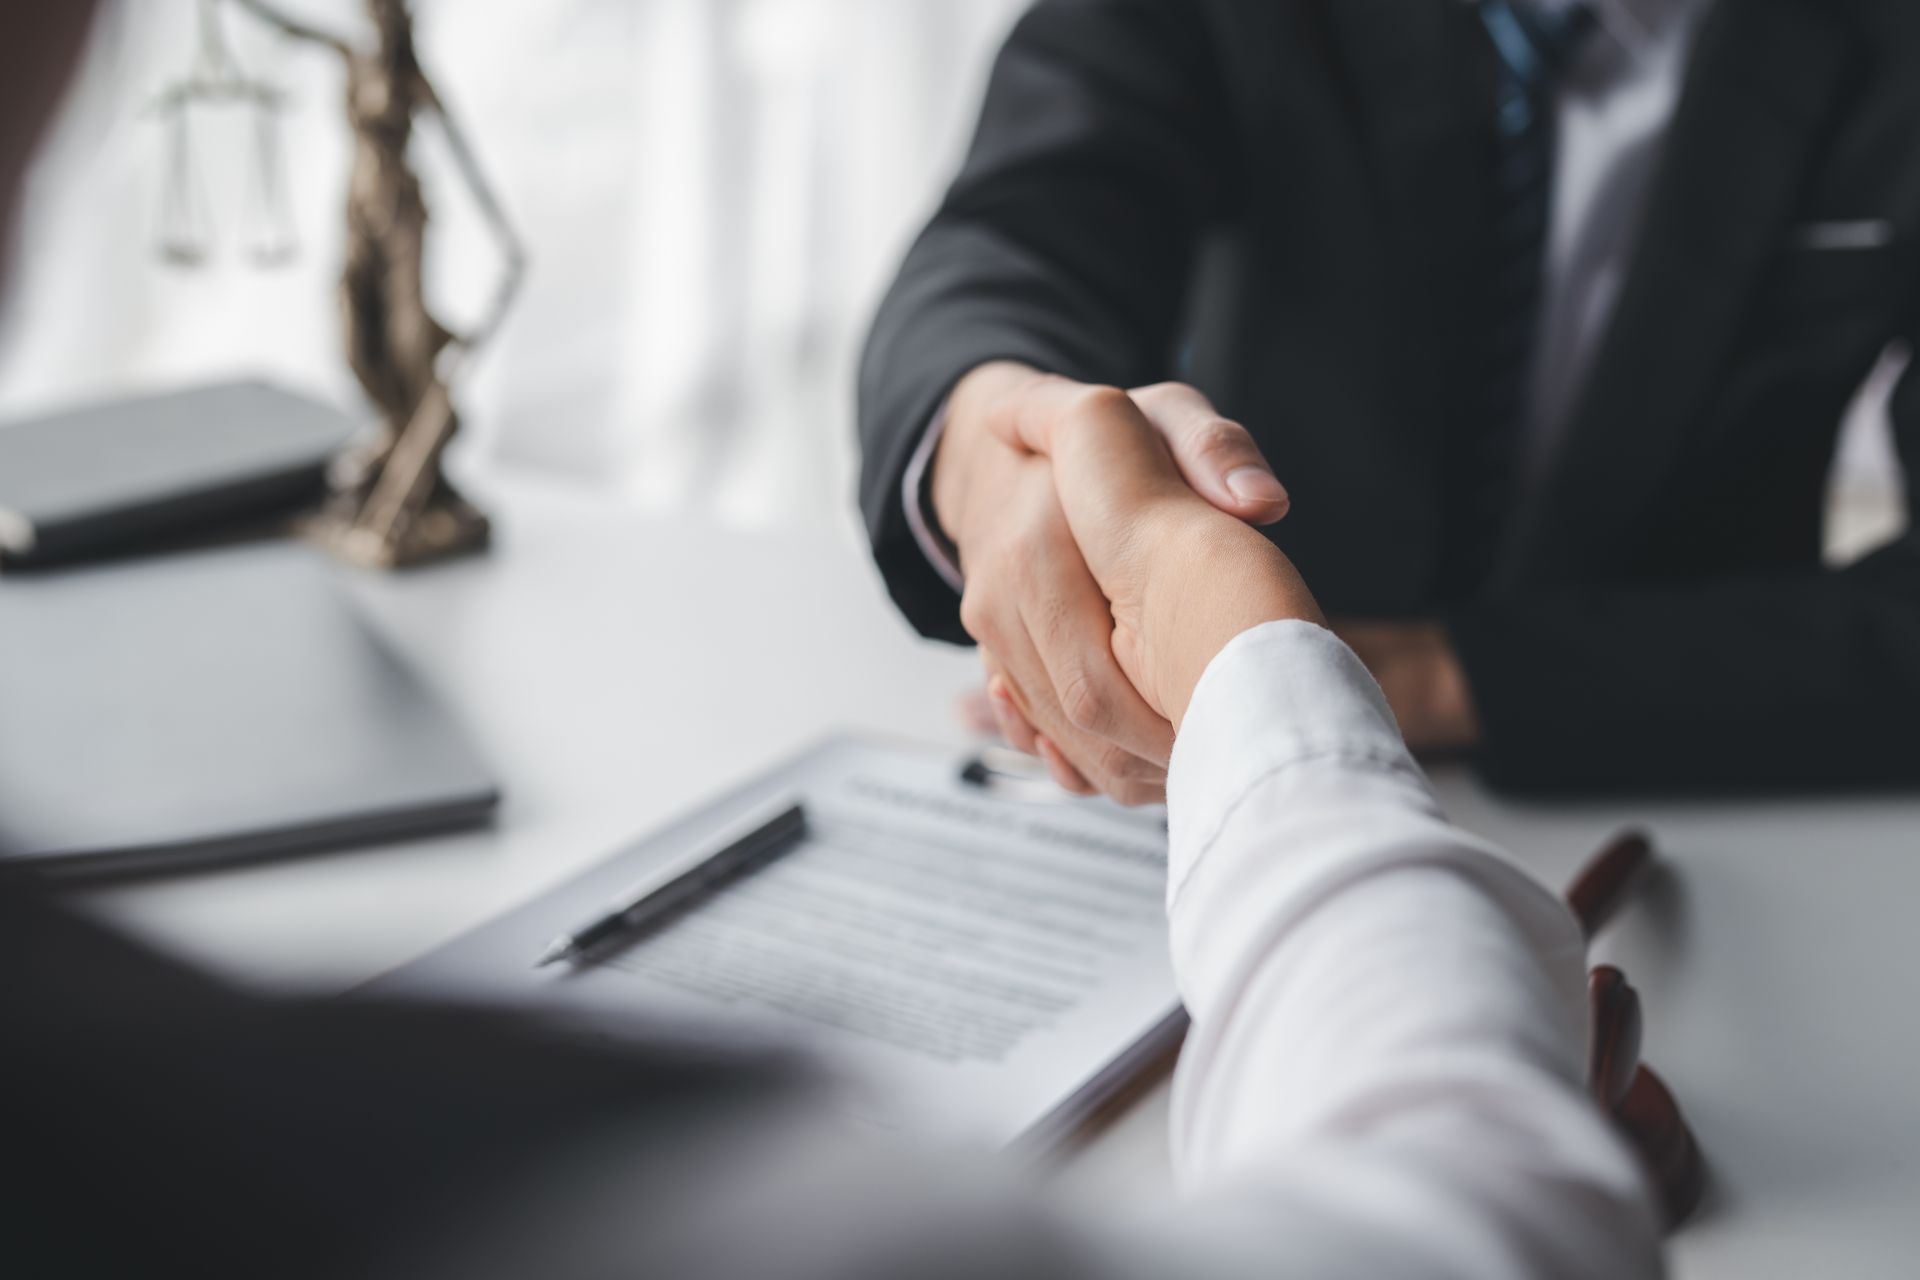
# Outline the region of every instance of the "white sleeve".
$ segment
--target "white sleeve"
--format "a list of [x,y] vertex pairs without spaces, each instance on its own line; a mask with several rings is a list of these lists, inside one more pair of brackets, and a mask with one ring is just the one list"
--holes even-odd
[[[752,1147],[746,1173],[705,1157],[673,1164],[683,1198],[638,1219],[650,1248],[683,1233],[685,1265],[650,1265],[632,1273],[779,1276],[786,1280],[878,1280],[937,1274],[1056,1280],[1646,1280],[1663,1274],[1655,1210],[1637,1165],[1583,1090],[1583,948],[1576,924],[1555,896],[1441,817],[1368,673],[1330,632],[1303,623],[1258,627],[1232,642],[1205,672],[1175,746],[1169,784],[1173,826],[1170,895],[1174,963],[1194,1025],[1175,1082],[1175,1158],[1185,1195],[1138,1204],[1052,1194],[946,1157],[876,1158],[803,1139]],[[702,1166],[726,1171],[717,1194],[682,1173]]]
[[947,421],[948,403],[943,401],[910,458],[903,476],[901,498],[908,527],[921,551],[933,569],[957,594],[964,591],[964,582],[955,554],[943,535],[939,533],[931,516],[926,487],[934,456]]
[[1285,1258],[1284,1275],[1394,1277],[1630,1277],[1660,1274],[1659,1231],[1640,1169],[1583,1090],[1586,1026],[1584,941],[1565,905],[1497,852],[1444,821],[1374,682],[1348,648],[1322,627],[1291,621],[1258,627],[1231,642],[1204,673],[1175,747],[1168,781],[1172,836],[1169,895],[1174,965],[1194,1026],[1175,1081],[1174,1162],[1189,1201],[1239,1206],[1234,1242],[1214,1236],[1215,1248]]

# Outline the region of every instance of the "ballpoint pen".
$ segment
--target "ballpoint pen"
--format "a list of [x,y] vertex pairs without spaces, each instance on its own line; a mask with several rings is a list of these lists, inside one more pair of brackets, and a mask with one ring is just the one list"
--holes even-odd
[[728,841],[717,851],[663,881],[648,881],[615,898],[598,916],[554,939],[535,961],[536,969],[563,961],[580,962],[610,942],[678,910],[780,853],[805,831],[806,817],[803,806],[788,801],[768,818],[756,821],[746,832]]
[[1008,748],[989,746],[967,759],[959,773],[960,782],[983,791],[998,791],[1018,798],[1048,800],[1058,800],[1061,793],[1052,782],[1044,763],[1037,758]]

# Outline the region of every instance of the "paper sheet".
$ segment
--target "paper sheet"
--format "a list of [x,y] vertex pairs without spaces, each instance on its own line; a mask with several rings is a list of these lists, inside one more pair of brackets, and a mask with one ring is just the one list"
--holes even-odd
[[[665,1024],[731,1025],[761,1035],[802,1040],[870,1087],[871,1120],[1002,1143],[1072,1118],[1170,1030],[1178,1005],[1168,967],[1164,917],[1165,833],[1157,813],[1128,813],[1102,803],[1010,801],[959,783],[957,757],[844,741],[834,743],[523,909],[485,927],[376,985],[381,992],[548,1002],[630,1033]],[[783,792],[800,796],[808,811],[808,835],[780,857],[578,972],[533,971],[528,965],[550,936],[581,923],[637,876],[683,862],[740,812]]]

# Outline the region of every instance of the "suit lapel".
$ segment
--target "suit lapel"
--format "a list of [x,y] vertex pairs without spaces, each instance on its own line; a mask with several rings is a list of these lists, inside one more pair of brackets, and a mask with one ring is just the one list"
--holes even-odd
[[1704,21],[1623,295],[1561,450],[1523,517],[1501,578],[1506,581],[1605,574],[1633,555],[1647,504],[1668,481],[1688,434],[1700,425],[1756,287],[1784,237],[1849,64],[1851,35],[1823,0],[1719,0]]

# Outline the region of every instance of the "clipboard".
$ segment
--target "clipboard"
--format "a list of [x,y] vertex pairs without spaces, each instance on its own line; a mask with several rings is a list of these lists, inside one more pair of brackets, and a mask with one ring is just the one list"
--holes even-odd
[[[820,743],[536,899],[361,989],[372,997],[506,1005],[581,1024],[593,1034],[644,1041],[662,1035],[803,1046],[850,1082],[853,1114],[865,1124],[948,1140],[1043,1151],[1056,1146],[1175,1049],[1187,1025],[1170,970],[1164,909],[1166,837],[1162,814],[1060,795],[1043,799],[980,786],[963,778],[969,754],[840,736]],[[751,814],[789,797],[806,805],[806,831],[788,848],[586,965],[534,967],[553,939],[591,918],[630,886],[683,873]]]

